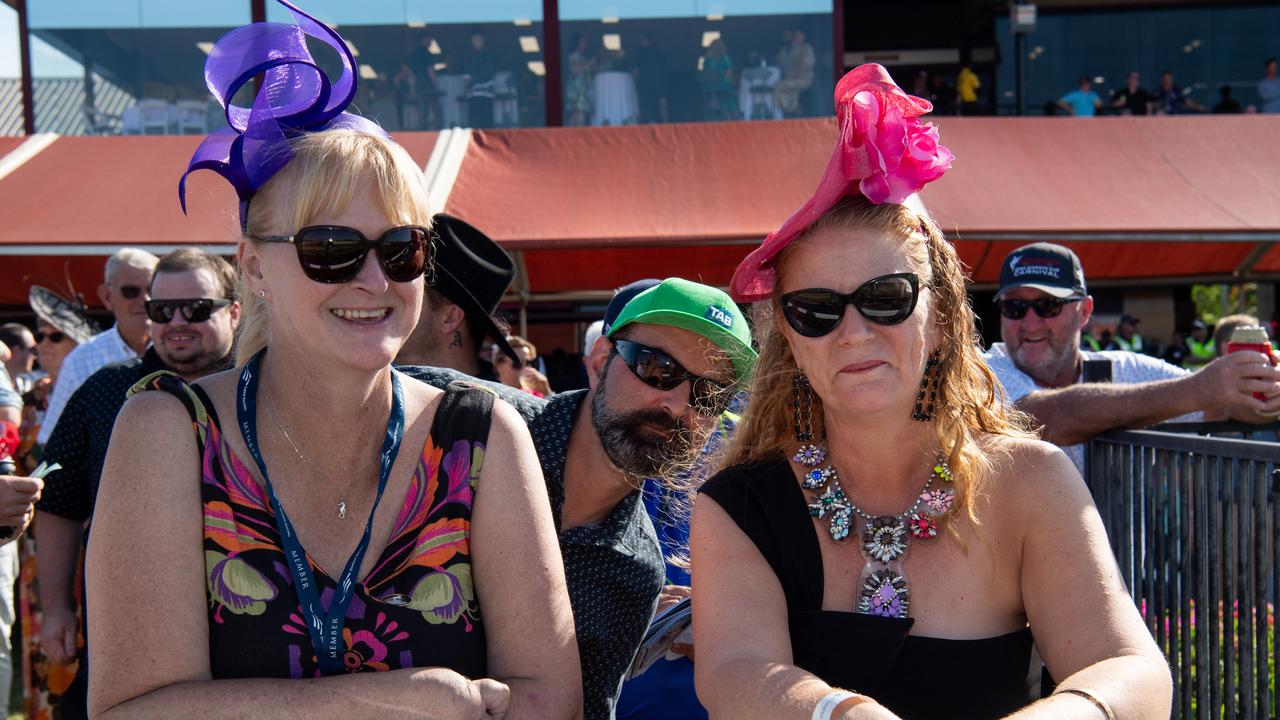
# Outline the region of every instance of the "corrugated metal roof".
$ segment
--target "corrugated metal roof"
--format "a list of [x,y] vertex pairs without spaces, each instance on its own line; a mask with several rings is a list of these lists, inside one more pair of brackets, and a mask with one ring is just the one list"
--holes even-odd
[[[136,102],[135,98],[116,85],[99,76],[94,75],[94,89],[96,113],[96,126],[91,127],[85,107],[86,100],[82,78],[38,78],[33,80],[36,115],[36,131],[57,133],[63,135],[120,134],[119,119],[124,110]],[[15,136],[23,134],[21,83],[18,78],[0,78],[0,136]]]

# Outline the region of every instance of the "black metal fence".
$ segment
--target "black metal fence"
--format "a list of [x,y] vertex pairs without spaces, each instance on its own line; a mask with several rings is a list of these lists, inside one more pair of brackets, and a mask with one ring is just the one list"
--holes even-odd
[[1086,478],[1103,518],[1123,577],[1153,634],[1170,663],[1174,682],[1173,718],[1269,719],[1280,713],[1280,697],[1276,693],[1276,654],[1280,641],[1275,608],[1280,578],[1280,500],[1280,443],[1185,434],[1240,429],[1220,424],[1194,426],[1169,426],[1145,431],[1113,431],[1089,443]]

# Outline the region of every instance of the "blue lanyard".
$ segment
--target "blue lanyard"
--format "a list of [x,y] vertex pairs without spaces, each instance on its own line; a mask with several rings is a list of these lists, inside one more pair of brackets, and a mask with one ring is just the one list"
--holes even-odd
[[337,588],[327,612],[321,600],[305,553],[268,477],[267,469],[259,449],[256,421],[256,398],[262,350],[244,366],[237,387],[237,415],[244,441],[260,472],[273,509],[287,562],[293,574],[294,584],[323,675],[335,675],[343,670],[341,638],[346,612],[353,596],[357,580],[356,576],[369,545],[374,515],[384,491],[401,442],[405,417],[402,390],[398,372],[392,369],[392,404],[380,460],[381,466],[376,498],[370,511],[361,541],[349,559],[337,583]]

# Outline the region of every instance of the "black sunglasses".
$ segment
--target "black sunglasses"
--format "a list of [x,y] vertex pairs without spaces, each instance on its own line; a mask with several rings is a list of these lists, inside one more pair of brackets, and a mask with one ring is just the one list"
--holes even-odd
[[911,316],[918,301],[919,279],[915,273],[896,273],[873,278],[846,295],[826,288],[803,289],[784,294],[781,298],[781,306],[784,317],[796,332],[805,337],[821,337],[835,330],[843,320],[846,305],[853,305],[867,321],[882,325],[893,325],[901,323]]
[[1077,302],[1083,298],[1079,297],[1071,297],[1063,299],[1048,297],[1043,297],[1035,300],[1005,299],[996,302],[997,308],[1002,316],[1011,320],[1020,320],[1025,317],[1029,309],[1034,311],[1037,316],[1043,319],[1055,317],[1059,315],[1066,304]]
[[669,391],[687,380],[691,383],[689,405],[701,414],[708,416],[715,416],[725,412],[731,399],[730,388],[724,384],[691,373],[666,352],[630,340],[616,339],[614,343],[614,351],[637,378],[649,386],[662,391]]
[[352,228],[339,226],[307,226],[291,236],[265,236],[257,239],[264,242],[289,242],[296,246],[299,261],[306,277],[316,282],[334,284],[350,282],[357,276],[370,249],[375,249],[385,277],[394,282],[410,282],[422,276],[435,255],[431,232],[422,226],[403,226],[390,229],[374,240],[367,239],[361,232]]
[[128,300],[132,300],[137,298],[145,293],[147,289],[134,285],[122,285],[117,288],[123,298]]
[[232,300],[224,298],[211,299],[207,298],[190,299],[148,300],[145,304],[147,314],[151,321],[158,324],[165,324],[170,322],[179,310],[185,320],[190,323],[201,323],[207,321],[215,310],[230,305]]
[[55,331],[47,333],[43,331],[35,331],[33,334],[37,344],[42,342],[47,339],[52,343],[60,343],[67,339],[67,335],[64,333],[59,331]]

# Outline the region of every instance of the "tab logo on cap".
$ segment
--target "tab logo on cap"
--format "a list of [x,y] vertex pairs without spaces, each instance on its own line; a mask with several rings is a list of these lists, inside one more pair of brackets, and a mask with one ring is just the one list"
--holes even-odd
[[1025,259],[1020,255],[1016,255],[1009,259],[1009,266],[1014,279],[1026,276],[1042,276],[1060,280],[1062,267],[1058,260],[1047,258],[1033,258]]
[[725,310],[711,304],[707,309],[704,317],[722,326],[726,329],[731,329],[733,324],[733,318],[731,314]]

